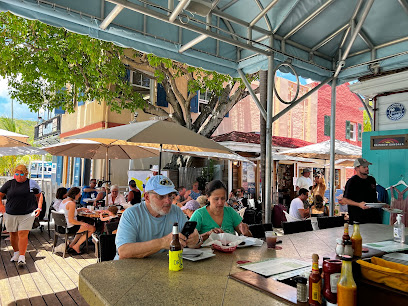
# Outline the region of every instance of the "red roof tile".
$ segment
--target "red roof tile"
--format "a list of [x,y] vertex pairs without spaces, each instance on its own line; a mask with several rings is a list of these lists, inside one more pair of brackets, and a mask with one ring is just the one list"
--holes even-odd
[[[213,136],[212,139],[217,142],[231,141],[238,142],[249,143],[260,144],[260,134],[256,133],[251,133],[234,131],[229,133]],[[272,141],[273,146],[283,147],[288,148],[296,148],[312,144],[313,143],[302,140],[293,138],[273,136]]]

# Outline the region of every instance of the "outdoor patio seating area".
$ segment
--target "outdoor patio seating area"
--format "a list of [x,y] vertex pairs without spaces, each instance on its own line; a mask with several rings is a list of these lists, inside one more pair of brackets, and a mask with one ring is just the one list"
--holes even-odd
[[97,262],[94,251],[93,245],[90,245],[90,251],[81,255],[73,255],[67,254],[65,260],[60,253],[52,254],[52,238],[49,237],[46,230],[42,232],[38,229],[34,229],[30,232],[26,260],[26,265],[23,267],[18,267],[16,263],[9,262],[13,252],[9,241],[2,235],[1,240],[0,263],[0,305],[88,305],[79,293],[78,288],[79,272],[85,267]]

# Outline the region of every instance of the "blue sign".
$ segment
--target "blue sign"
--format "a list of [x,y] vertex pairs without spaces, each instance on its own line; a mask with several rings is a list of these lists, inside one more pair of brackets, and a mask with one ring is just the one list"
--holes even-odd
[[400,103],[392,103],[387,109],[386,114],[389,119],[395,121],[399,120],[404,116],[406,111],[404,105],[403,105]]

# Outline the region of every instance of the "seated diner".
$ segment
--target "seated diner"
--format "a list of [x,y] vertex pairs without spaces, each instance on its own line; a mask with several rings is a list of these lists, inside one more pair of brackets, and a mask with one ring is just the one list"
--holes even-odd
[[198,222],[196,228],[205,241],[213,233],[222,233],[224,232],[234,234],[236,231],[239,235],[252,236],[252,234],[249,229],[248,225],[242,222],[242,218],[232,207],[226,206],[227,194],[227,189],[224,183],[219,180],[213,180],[207,184],[205,192],[208,198],[209,204],[195,211],[190,220]]
[[78,234],[88,230],[88,237],[90,237],[95,230],[94,226],[84,222],[77,220],[77,210],[86,210],[86,208],[76,208],[76,202],[80,198],[81,194],[81,189],[77,187],[73,187],[69,189],[67,194],[67,198],[62,201],[59,207],[59,213],[63,213],[65,215],[68,229],[69,229],[69,233],[77,233],[73,240],[69,245],[69,248],[73,250],[77,254],[81,254],[80,247],[85,241],[86,237],[85,235],[80,235]]

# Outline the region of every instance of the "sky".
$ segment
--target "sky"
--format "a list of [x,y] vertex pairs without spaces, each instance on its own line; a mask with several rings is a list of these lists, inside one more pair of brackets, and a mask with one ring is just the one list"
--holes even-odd
[[[0,77],[0,117],[7,117],[11,118],[11,99],[8,93],[8,88],[7,81]],[[23,104],[19,104],[18,102],[14,101],[14,118],[19,119],[37,121],[37,114],[30,111],[27,105]]]

